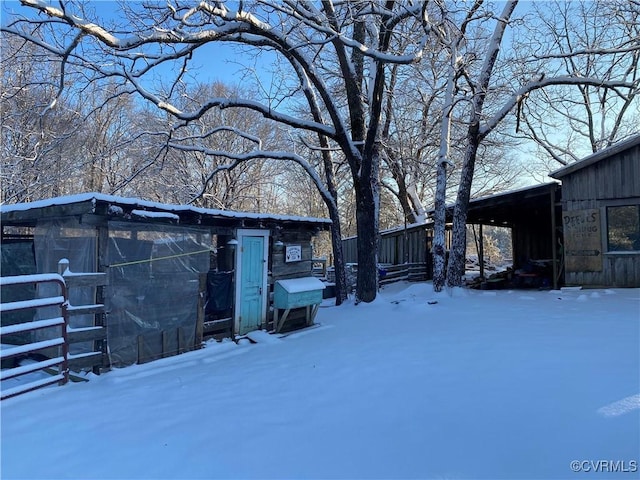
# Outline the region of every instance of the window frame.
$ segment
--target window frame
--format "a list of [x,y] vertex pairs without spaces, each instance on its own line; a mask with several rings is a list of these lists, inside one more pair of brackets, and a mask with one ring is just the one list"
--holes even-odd
[[[640,253],[640,204],[636,203],[629,204],[609,205],[605,207],[606,217],[606,221],[605,225],[606,229],[606,239],[607,253],[614,254]],[[611,247],[616,245],[615,243],[612,245],[611,231],[611,227],[610,223],[611,219],[611,210],[616,209],[627,208],[634,207],[636,211],[636,224],[635,226],[636,230],[635,232],[636,240],[630,239],[631,244],[631,248],[627,249],[618,248],[623,245],[619,243],[615,249]],[[628,236],[635,234],[630,230],[622,233]]]

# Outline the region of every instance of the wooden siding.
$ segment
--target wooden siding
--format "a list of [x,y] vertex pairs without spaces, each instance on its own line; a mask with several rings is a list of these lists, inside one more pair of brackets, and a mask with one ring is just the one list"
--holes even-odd
[[379,262],[395,265],[409,262],[414,263],[422,263],[426,262],[427,253],[428,231],[424,228],[407,231],[406,235],[404,230],[394,232],[387,235],[381,235],[379,251]]
[[[601,161],[590,166],[574,172],[562,179],[562,200],[575,209],[581,209],[596,208],[594,200],[611,200],[627,198],[640,197],[640,144],[615,156]],[[568,202],[578,202],[578,205]]]
[[[312,233],[309,231],[286,231],[282,233],[280,240],[283,244],[282,246],[275,245],[275,243],[272,239],[270,266],[270,283],[274,283],[278,280],[309,276],[312,274],[312,249],[311,245]],[[285,262],[285,245],[301,245],[301,260],[293,262]]]
[[605,254],[603,260],[603,272],[567,272],[565,276],[567,285],[578,285],[596,287],[602,287],[635,288],[640,287],[640,253],[631,253],[627,254]]
[[[279,280],[311,276],[313,271],[312,250],[311,242],[313,235],[311,231],[302,229],[294,230],[287,229],[279,232],[277,240],[272,236],[271,238],[268,281],[268,299],[267,324],[266,328],[273,324],[274,317],[273,300],[275,283]],[[285,247],[288,245],[301,245],[301,261],[289,262],[285,262]],[[298,312],[293,311],[293,314],[288,316],[286,330],[299,326],[292,321],[296,320]],[[283,245],[276,245],[279,241]]]
[[600,210],[602,238],[602,271],[565,271],[565,280],[567,285],[579,285],[597,287],[609,286],[614,287],[640,287],[640,252],[607,252],[607,206],[640,205],[640,145],[635,145],[608,157],[604,157],[597,162],[574,171],[562,177],[562,193],[563,215],[570,215],[572,211],[595,209]]
[[357,263],[357,237],[350,237],[352,238],[343,239],[342,241],[344,261],[346,263]]

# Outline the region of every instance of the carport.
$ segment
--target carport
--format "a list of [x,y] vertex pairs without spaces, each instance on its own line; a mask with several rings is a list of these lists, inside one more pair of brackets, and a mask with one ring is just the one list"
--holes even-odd
[[[512,232],[513,264],[514,270],[522,269],[530,261],[548,262],[551,267],[553,288],[557,288],[560,281],[562,263],[559,259],[562,249],[562,232],[557,219],[561,219],[561,187],[559,183],[552,182],[471,200],[466,223],[479,225],[480,249],[480,257],[483,253],[482,236],[482,225],[490,225],[510,228]],[[480,262],[480,276],[484,276],[484,264]]]

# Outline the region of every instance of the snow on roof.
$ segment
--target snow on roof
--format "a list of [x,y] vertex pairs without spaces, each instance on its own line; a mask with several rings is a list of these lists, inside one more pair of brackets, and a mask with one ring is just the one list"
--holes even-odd
[[[86,193],[52,198],[33,202],[5,205],[0,205],[0,213],[23,211],[34,209],[92,201],[94,204],[99,201],[108,203],[160,210],[167,212],[191,212],[214,216],[229,218],[267,220],[296,221],[326,224],[332,224],[331,219],[262,213],[239,212],[227,210],[209,209],[185,205],[166,204],[157,202],[148,201],[136,198],[123,197],[91,192]],[[136,215],[152,216],[152,212],[137,210]]]
[[179,220],[179,215],[173,214],[175,213],[150,211],[135,209],[131,211],[131,214],[139,217],[150,218],[167,218],[177,220]]
[[523,187],[516,189],[505,191],[471,199],[469,203],[472,205],[476,202],[481,202],[486,200],[499,198],[504,196],[515,195],[513,194],[532,192],[538,190],[546,190],[547,188],[551,188],[551,186],[558,186],[560,183],[553,181]]
[[[541,193],[553,186],[559,186],[561,183],[552,181],[553,182],[548,182],[506,191],[475,198],[470,200],[469,205],[471,207],[478,203],[490,200],[498,199],[512,195],[516,195],[521,193],[525,194],[530,192],[533,193],[540,189]],[[435,211],[434,207],[427,212],[431,217]],[[455,204],[448,204],[445,208],[450,209],[454,208]]]
[[[546,189],[550,189],[554,186],[558,186],[561,184],[553,181],[536,185],[528,186],[520,188],[471,199],[469,205],[473,206],[478,203],[489,200],[497,199],[511,195],[522,193],[534,192],[537,190],[545,191]],[[428,218],[415,223],[388,228],[379,232],[382,235],[392,234],[393,233],[422,226],[425,228],[434,224],[433,216],[435,212],[434,208],[427,211]],[[450,210],[456,205],[454,204],[449,204],[445,207]],[[344,237],[343,240],[348,240],[353,238],[357,238],[357,234],[356,236]]]

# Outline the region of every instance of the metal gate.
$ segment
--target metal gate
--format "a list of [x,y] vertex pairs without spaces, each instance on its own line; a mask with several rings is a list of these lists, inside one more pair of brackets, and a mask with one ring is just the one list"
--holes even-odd
[[[23,385],[6,388],[4,383],[0,391],[0,399],[8,398],[56,383],[63,385],[69,380],[69,370],[78,371],[91,368],[96,373],[109,366],[106,354],[106,329],[104,321],[104,304],[74,305],[69,304],[69,290],[80,287],[89,287],[99,289],[107,284],[107,275],[101,272],[93,273],[78,273],[70,271],[68,259],[61,259],[58,265],[58,274],[52,273],[0,277],[0,289],[18,285],[35,285],[53,283],[59,287],[59,291],[42,297],[25,300],[4,302],[0,303],[0,315],[39,309],[45,307],[57,307],[56,314],[44,313],[48,318],[32,320],[18,319],[18,323],[7,325],[0,325],[0,338],[3,344],[0,350],[0,359],[3,363],[32,354],[39,354],[39,360],[26,365],[13,365],[0,370],[0,380],[3,381],[39,372],[45,372],[47,377],[34,380],[27,380]],[[94,315],[93,327],[71,328],[69,318],[77,315]],[[69,346],[78,343],[93,342],[93,351],[87,353],[69,354]],[[33,332],[45,332],[47,339],[37,341]],[[15,335],[22,335],[18,342]]]
[[0,370],[0,380],[4,381],[21,376],[57,367],[57,373],[46,378],[29,381],[23,385],[0,390],[2,400],[43,387],[57,383],[63,386],[69,379],[67,326],[68,322],[67,308],[68,304],[67,288],[64,278],[58,274],[35,274],[17,276],[0,277],[0,287],[4,288],[15,285],[53,283],[57,284],[60,290],[59,295],[20,301],[9,302],[0,304],[0,314],[29,310],[45,307],[58,307],[60,314],[51,318],[41,319],[0,327],[0,339],[8,335],[29,333],[42,330],[54,330],[59,329],[59,335],[54,334],[52,338],[40,341],[35,341],[14,346],[4,345],[0,352],[0,360],[5,361],[9,359],[47,350],[57,349],[57,354],[51,358],[24,365]]

